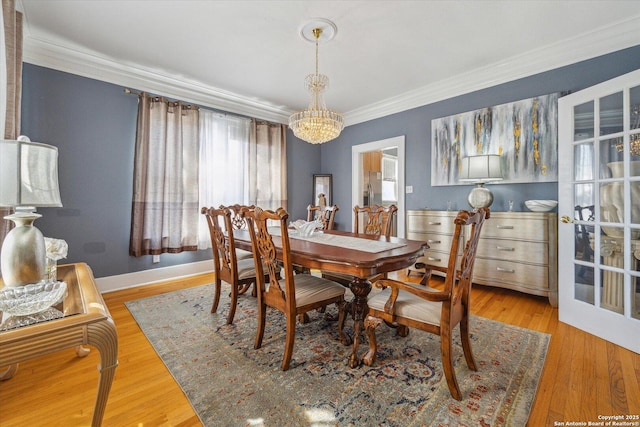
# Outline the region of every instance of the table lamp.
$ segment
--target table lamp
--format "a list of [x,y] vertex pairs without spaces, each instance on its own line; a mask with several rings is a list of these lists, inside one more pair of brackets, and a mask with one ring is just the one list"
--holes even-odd
[[40,143],[32,142],[26,137],[22,136],[15,140],[0,140],[0,207],[8,207],[16,209],[14,213],[3,218],[14,221],[15,227],[5,236],[0,256],[0,265],[3,281],[6,286],[16,286],[39,282],[43,277],[46,267],[46,249],[43,235],[32,223],[43,215],[35,213],[35,207],[62,207],[58,182],[58,151],[56,147]]
[[491,181],[498,181],[503,179],[501,168],[501,160],[500,155],[478,155],[462,158],[462,172],[458,181],[467,182],[476,182],[476,187],[468,194],[468,199],[469,205],[475,209],[482,207],[489,207],[493,202],[493,195],[489,189],[484,187],[484,184]]

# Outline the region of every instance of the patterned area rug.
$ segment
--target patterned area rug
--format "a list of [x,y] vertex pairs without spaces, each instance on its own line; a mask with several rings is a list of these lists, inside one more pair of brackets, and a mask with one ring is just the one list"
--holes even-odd
[[[337,322],[326,321],[321,313],[311,312],[309,324],[297,324],[295,346],[290,369],[284,373],[280,370],[285,338],[284,317],[275,310],[269,310],[262,349],[254,350],[253,344],[257,323],[255,297],[241,295],[233,326],[225,324],[229,301],[225,286],[217,314],[210,313],[214,285],[205,285],[129,302],[127,306],[162,360],[181,387],[205,426],[241,426],[250,425],[283,426],[510,426],[526,424],[546,355],[549,335],[478,317],[472,319],[472,345],[479,370],[475,373],[467,368],[459,341],[454,346],[454,364],[463,396],[461,403],[451,398],[441,368],[439,338],[413,329],[407,338],[397,337],[392,329],[382,326],[378,328],[378,359],[374,367],[348,368],[347,361],[351,348],[343,346],[337,341]],[[365,338],[360,348],[361,354],[368,345]]]

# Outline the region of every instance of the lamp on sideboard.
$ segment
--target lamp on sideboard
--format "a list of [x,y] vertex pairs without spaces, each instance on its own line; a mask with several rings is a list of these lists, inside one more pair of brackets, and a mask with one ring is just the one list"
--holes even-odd
[[493,202],[493,195],[489,189],[483,186],[486,182],[498,181],[503,179],[501,168],[501,162],[500,155],[478,155],[462,158],[462,172],[459,181],[476,183],[476,187],[472,189],[468,196],[468,201],[471,207],[475,209],[483,207],[489,207]]
[[6,286],[16,286],[39,282],[44,276],[46,265],[46,249],[43,235],[32,223],[43,215],[35,213],[36,207],[62,207],[58,182],[58,150],[54,146],[30,141],[27,137],[22,136],[15,140],[0,140],[0,207],[8,207],[16,209],[14,213],[3,218],[14,221],[15,227],[4,237],[0,257],[0,265],[3,281]]

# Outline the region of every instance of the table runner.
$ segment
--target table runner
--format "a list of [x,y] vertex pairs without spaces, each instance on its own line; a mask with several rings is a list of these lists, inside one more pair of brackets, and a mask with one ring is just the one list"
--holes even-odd
[[[406,246],[404,243],[392,242],[388,242],[355,237],[331,234],[326,234],[320,231],[314,232],[312,236],[308,237],[301,237],[294,229],[289,232],[289,238],[301,239],[316,243],[347,248],[370,253],[376,253],[401,247]],[[280,229],[277,227],[269,227],[269,232],[273,235],[280,235]]]

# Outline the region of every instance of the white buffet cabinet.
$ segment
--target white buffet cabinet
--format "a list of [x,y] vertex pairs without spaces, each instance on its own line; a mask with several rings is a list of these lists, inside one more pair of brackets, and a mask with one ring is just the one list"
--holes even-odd
[[[548,298],[551,305],[557,307],[557,213],[519,212],[491,212],[489,219],[484,224],[477,252],[473,276],[474,283],[511,289]],[[426,241],[430,247],[418,261],[443,267],[447,266],[454,226],[453,221],[457,212],[427,210],[408,210],[407,215],[407,239]]]

